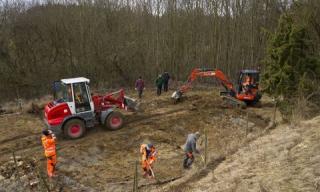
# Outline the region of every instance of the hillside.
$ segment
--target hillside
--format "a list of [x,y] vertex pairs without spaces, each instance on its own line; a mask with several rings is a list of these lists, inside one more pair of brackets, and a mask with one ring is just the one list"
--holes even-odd
[[205,175],[197,177],[193,177],[194,181],[189,179],[187,183],[183,182],[176,185],[172,185],[164,190],[156,190],[159,191],[193,191],[197,192],[204,191],[260,191],[264,192],[273,191],[320,191],[320,172],[319,168],[320,162],[319,140],[320,136],[320,116],[313,119],[303,122],[299,125],[292,126],[288,125],[279,125],[276,129],[240,148],[235,154],[225,157],[227,158],[213,169],[207,171]]

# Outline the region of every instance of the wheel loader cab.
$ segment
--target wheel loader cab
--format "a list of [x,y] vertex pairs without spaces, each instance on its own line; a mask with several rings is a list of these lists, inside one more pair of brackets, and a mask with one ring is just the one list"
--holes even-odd
[[250,89],[258,89],[259,84],[260,72],[257,70],[241,70],[239,75],[238,84],[238,93],[241,93],[249,90],[246,89],[252,90]]
[[54,82],[53,91],[54,89],[54,98],[56,103],[67,103],[72,114],[75,114],[87,112],[92,112],[94,111],[94,107],[90,92],[89,85],[90,80],[82,77],[78,77],[80,78],[61,79],[63,80]]

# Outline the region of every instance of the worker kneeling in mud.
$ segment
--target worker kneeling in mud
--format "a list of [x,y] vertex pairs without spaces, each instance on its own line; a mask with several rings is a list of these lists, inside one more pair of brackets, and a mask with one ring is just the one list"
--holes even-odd
[[140,152],[142,156],[142,162],[141,160],[142,166],[142,168],[144,172],[143,176],[146,177],[150,178],[154,178],[154,175],[152,167],[153,164],[156,159],[157,152],[153,144],[142,144],[140,148]]
[[196,146],[197,141],[200,137],[200,133],[198,132],[196,132],[188,135],[184,149],[185,153],[185,157],[183,163],[183,167],[186,169],[190,168],[195,158],[194,157],[193,153],[197,153],[198,154],[200,153]]
[[44,148],[45,152],[45,156],[47,159],[47,171],[48,175],[50,178],[56,175],[54,174],[55,170],[55,167],[57,162],[56,151],[56,138],[54,134],[53,134],[51,130],[45,130],[41,133],[43,133],[43,135],[41,139],[42,140],[42,144]]

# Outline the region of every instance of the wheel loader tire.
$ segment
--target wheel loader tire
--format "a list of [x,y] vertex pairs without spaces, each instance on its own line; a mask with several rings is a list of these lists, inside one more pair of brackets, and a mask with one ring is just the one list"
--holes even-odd
[[121,128],[122,128],[123,124],[124,124],[124,120],[123,116],[120,112],[116,111],[113,112],[109,115],[108,116],[105,121],[105,125],[108,129],[113,130],[117,130]]
[[83,121],[79,119],[72,119],[68,121],[67,121],[63,128],[64,135],[66,138],[73,139],[77,139],[85,135],[86,129],[85,125]]

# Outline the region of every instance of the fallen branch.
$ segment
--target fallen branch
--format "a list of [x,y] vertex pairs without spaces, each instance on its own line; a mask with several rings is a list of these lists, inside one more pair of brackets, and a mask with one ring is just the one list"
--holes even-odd
[[0,117],[4,117],[16,115],[20,115],[21,113],[22,112],[17,112],[15,113],[5,113],[0,115]]
[[155,185],[160,185],[168,183],[174,181],[183,177],[184,176],[176,176],[178,177],[171,178],[164,180],[160,181],[162,180],[155,180],[157,181],[153,183],[143,184],[141,185],[137,188],[141,188],[146,186]]

